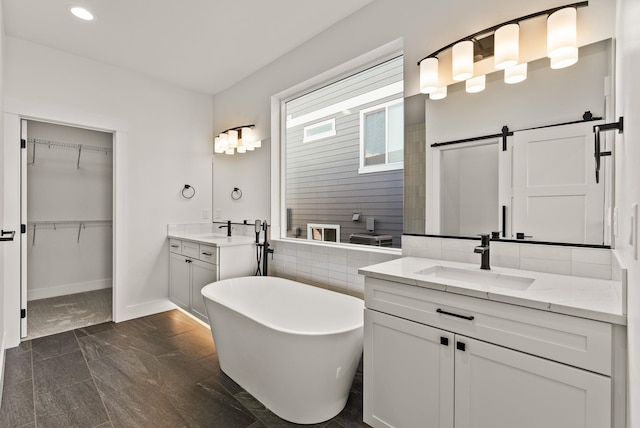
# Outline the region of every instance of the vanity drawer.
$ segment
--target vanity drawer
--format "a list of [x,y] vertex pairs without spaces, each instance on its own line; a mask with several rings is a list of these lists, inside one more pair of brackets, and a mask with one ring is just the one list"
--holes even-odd
[[169,246],[169,251],[173,253],[182,254],[182,241],[175,239],[170,239]]
[[218,255],[216,247],[200,244],[199,253],[199,259],[206,262],[214,264],[218,264]]
[[400,283],[365,277],[365,306],[371,309],[481,340],[610,376],[611,372],[612,344],[612,326],[607,323],[477,298],[465,296]]
[[189,257],[198,259],[199,257],[200,249],[200,245],[199,244],[187,241],[183,241],[182,244],[182,255],[188,256]]

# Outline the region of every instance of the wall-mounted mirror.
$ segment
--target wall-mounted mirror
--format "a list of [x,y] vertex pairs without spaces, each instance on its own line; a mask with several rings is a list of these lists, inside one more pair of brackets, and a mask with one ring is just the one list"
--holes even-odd
[[[612,157],[605,158],[598,183],[595,182],[594,139],[592,125],[613,119],[613,44],[610,39],[580,47],[578,64],[559,70],[550,69],[546,58],[529,63],[528,79],[518,84],[504,84],[502,73],[493,73],[487,76],[486,90],[472,94],[465,92],[464,82],[449,86],[449,95],[443,100],[430,100],[427,95],[419,94],[405,98],[405,233],[457,236],[474,236],[479,233],[499,232],[501,239],[523,239],[536,241],[594,245],[611,245],[608,219],[612,204]],[[556,125],[582,121],[585,111],[604,120],[560,126]],[[504,126],[509,128],[509,136],[503,139],[500,135]],[[606,150],[612,150],[612,135],[607,137]]]

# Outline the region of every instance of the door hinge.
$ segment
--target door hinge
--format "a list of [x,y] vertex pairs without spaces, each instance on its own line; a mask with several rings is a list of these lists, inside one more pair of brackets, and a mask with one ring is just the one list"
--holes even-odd
[[21,233],[23,234],[27,232],[27,229],[25,224],[21,224]]
[[21,309],[20,312],[20,318],[22,319],[26,318],[26,309]]
[[22,139],[20,140],[21,144],[21,148],[24,149],[26,148],[26,140],[24,139]]

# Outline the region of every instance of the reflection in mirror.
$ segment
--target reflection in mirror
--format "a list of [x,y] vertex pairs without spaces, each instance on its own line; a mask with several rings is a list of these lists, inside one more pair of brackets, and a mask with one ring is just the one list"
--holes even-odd
[[[526,240],[575,244],[610,245],[610,233],[605,218],[611,207],[612,181],[611,157],[605,158],[599,188],[595,187],[592,126],[600,122],[586,122],[582,130],[566,133],[563,127],[548,127],[543,135],[527,136],[522,130],[583,120],[583,114],[588,111],[595,117],[612,119],[613,59],[611,39],[581,47],[577,64],[561,70],[549,69],[547,58],[531,62],[527,80],[517,84],[505,84],[500,73],[488,74],[486,90],[472,95],[464,91],[464,82],[450,86],[447,99],[435,101],[420,93],[405,99],[405,169],[411,152],[417,150],[408,133],[424,125],[424,175],[405,179],[405,218],[417,221],[405,221],[405,233],[468,236],[498,231],[504,239],[517,239],[517,235],[532,237]],[[513,180],[519,178],[526,183],[534,178],[550,189],[571,186],[571,197],[562,199],[556,194],[536,195],[536,185],[515,189]],[[446,143],[492,135],[494,139],[480,138],[474,143],[453,144],[431,147],[435,143]],[[507,151],[502,151],[503,140],[499,136],[504,125],[514,133],[507,138]],[[425,185],[423,196],[409,184],[418,185],[422,181]],[[488,156],[489,147],[497,148],[498,156]],[[572,226],[572,233],[563,235],[566,222]],[[423,225],[418,224],[423,206],[425,210]],[[604,143],[607,150],[611,150],[611,140]],[[573,162],[571,172],[566,169],[568,162]]]
[[[498,141],[494,140],[490,143],[450,146],[449,150],[442,150],[440,168],[441,234],[450,235],[475,236],[479,231],[498,231],[498,164],[499,146]],[[482,165],[479,169],[475,165]]]

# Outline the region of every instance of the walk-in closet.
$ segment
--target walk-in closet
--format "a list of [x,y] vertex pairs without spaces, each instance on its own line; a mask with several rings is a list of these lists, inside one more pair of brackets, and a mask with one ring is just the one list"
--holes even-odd
[[26,298],[26,320],[23,324],[22,336],[30,339],[112,320],[112,266],[113,134],[104,132],[31,120],[22,120],[23,151],[22,218],[26,225],[26,234],[22,235],[22,285],[23,306]]

